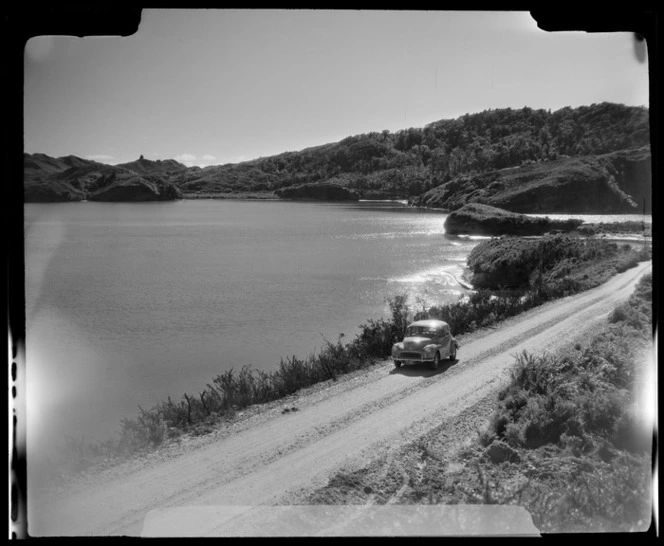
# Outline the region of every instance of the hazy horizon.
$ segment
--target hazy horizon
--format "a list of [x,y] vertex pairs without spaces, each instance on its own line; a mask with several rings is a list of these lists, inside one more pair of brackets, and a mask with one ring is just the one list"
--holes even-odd
[[337,142],[351,135],[388,130],[392,132],[493,109],[526,107],[549,110],[607,102],[648,107],[648,67],[645,43],[637,42],[631,33],[544,32],[526,12],[262,10],[143,10],[139,31],[131,37],[34,37],[26,44],[24,102],[24,151],[58,157],[72,155],[113,165],[139,159],[174,159],[190,167],[236,163]]

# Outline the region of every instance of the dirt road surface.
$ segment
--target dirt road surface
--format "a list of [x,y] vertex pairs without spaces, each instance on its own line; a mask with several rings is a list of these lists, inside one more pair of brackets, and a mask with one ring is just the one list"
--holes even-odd
[[515,354],[525,350],[536,353],[562,348],[574,337],[605,319],[616,304],[628,298],[640,276],[652,270],[648,261],[610,279],[606,284],[585,293],[552,302],[501,323],[498,327],[461,337],[458,361],[446,362],[435,372],[416,366],[395,369],[390,360],[325,386],[308,390],[254,413],[250,417],[195,442],[161,450],[144,460],[107,470],[55,496],[37,495],[28,498],[28,531],[31,536],[142,535],[146,516],[169,508],[226,506],[198,520],[194,534],[224,534],[225,521],[244,507],[274,506],[298,493],[325,484],[331,474],[339,469],[358,468],[391,447],[410,441],[493,393],[506,381]]

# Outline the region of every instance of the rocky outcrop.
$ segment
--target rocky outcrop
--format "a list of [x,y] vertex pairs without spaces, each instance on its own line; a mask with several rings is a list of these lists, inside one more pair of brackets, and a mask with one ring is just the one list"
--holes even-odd
[[582,224],[582,220],[574,219],[561,221],[515,213],[487,205],[473,203],[464,206],[458,210],[449,214],[444,223],[446,233],[452,235],[464,234],[496,236],[505,235],[517,235],[521,236],[534,235],[542,235],[549,232],[570,232]]
[[342,186],[333,184],[326,184],[311,183],[283,188],[275,191],[275,193],[278,197],[288,199],[313,200],[336,201],[357,201],[358,197],[355,193]]

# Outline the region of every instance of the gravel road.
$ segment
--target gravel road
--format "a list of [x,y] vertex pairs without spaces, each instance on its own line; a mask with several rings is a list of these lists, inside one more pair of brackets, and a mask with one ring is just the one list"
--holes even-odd
[[[525,350],[536,353],[562,348],[569,340],[605,319],[615,305],[630,296],[638,279],[652,269],[649,261],[616,276],[602,286],[581,294],[552,302],[503,322],[500,326],[461,337],[457,361],[448,362],[434,372],[415,365],[395,369],[389,360],[371,368],[305,391],[273,405],[250,410],[238,422],[204,438],[193,439],[150,455],[146,459],[111,468],[54,495],[33,495],[28,498],[28,532],[34,536],[130,535],[152,534],[159,526],[159,516],[178,534],[191,534],[193,521],[182,521],[182,533],[177,532],[179,523],[168,516],[167,508],[227,506],[226,510],[209,513],[195,522],[194,534],[223,534],[225,519],[242,507],[279,505],[280,500],[325,484],[331,473],[343,468],[359,468],[385,450],[413,439],[495,392],[506,380],[515,354]],[[149,528],[143,524],[151,511]]]

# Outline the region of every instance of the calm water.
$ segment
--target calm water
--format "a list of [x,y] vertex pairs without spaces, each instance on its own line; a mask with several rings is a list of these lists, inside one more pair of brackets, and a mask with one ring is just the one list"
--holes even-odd
[[286,356],[304,357],[341,333],[351,340],[367,319],[387,316],[386,298],[408,292],[414,304],[420,297],[430,303],[456,300],[464,290],[457,282],[469,252],[478,240],[444,235],[445,214],[384,203],[323,204],[270,201],[193,201],[166,203],[109,204],[105,203],[30,204],[25,207],[25,239],[29,448],[37,449],[64,435],[102,440],[117,430],[122,417],[135,418],[138,404],[146,408],[170,397],[178,401],[184,392],[197,395],[220,372],[247,364],[256,369],[273,369]]

